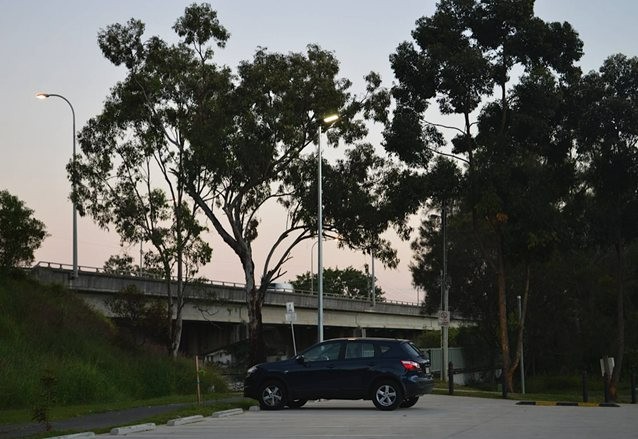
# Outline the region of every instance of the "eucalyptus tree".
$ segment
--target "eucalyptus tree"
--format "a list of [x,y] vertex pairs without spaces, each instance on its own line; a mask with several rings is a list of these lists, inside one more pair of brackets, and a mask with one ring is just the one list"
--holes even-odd
[[[185,163],[188,144],[184,135],[184,127],[187,123],[192,97],[185,93],[197,79],[192,77],[193,63],[197,53],[183,42],[170,46],[156,36],[142,43],[145,26],[141,21],[132,19],[125,24],[114,24],[99,32],[98,43],[105,57],[116,66],[124,65],[128,72],[126,78],[113,87],[101,113],[89,120],[79,135],[81,153],[70,170],[71,177],[77,181],[74,196],[82,214],[90,214],[102,228],[114,227],[123,242],[140,243],[149,242],[156,252],[147,252],[154,265],[161,267],[167,286],[167,323],[170,355],[176,356],[180,346],[182,327],[182,311],[185,304],[185,281],[196,273],[199,266],[210,260],[212,249],[201,238],[204,227],[197,218],[198,205],[186,194],[186,172]],[[194,13],[207,19],[207,26],[202,31],[214,35],[219,46],[223,45],[228,36],[224,28],[220,26],[213,10],[193,7],[173,26],[179,34],[192,23]],[[227,71],[212,71],[215,80],[228,78]],[[172,276],[176,275],[176,292],[173,288]]]
[[[209,4],[192,4],[174,26],[179,41],[172,45],[155,36],[142,42],[144,24],[135,20],[111,26],[99,34],[100,47],[110,61],[127,69],[127,78],[114,88],[102,114],[89,122],[81,137],[84,154],[98,159],[77,165],[81,181],[77,197],[94,207],[91,212],[105,224],[118,212],[145,212],[144,220],[163,220],[190,234],[173,233],[180,248],[201,249],[198,239],[203,228],[197,220],[198,210],[209,221],[213,229],[236,254],[243,270],[248,311],[251,363],[265,360],[261,311],[268,284],[283,275],[293,248],[300,242],[317,236],[317,156],[312,149],[324,117],[336,112],[341,118],[327,131],[330,146],[349,145],[338,161],[322,161],[324,180],[324,229],[328,235],[338,233],[345,245],[370,251],[387,264],[396,263],[396,252],[379,236],[394,216],[380,187],[387,179],[385,162],[375,155],[373,146],[359,142],[368,133],[363,119],[384,113],[389,98],[380,87],[380,78],[374,72],[367,76],[367,89],[361,98],[350,93],[351,81],[338,77],[339,64],[333,54],[311,44],[305,52],[282,54],[258,48],[251,60],[241,62],[235,70],[216,64],[213,46],[223,47],[230,36]],[[252,246],[259,235],[262,214],[280,210],[281,233],[276,235],[258,267]],[[164,191],[150,187],[146,175],[157,168],[173,200],[171,212],[154,206],[165,201]],[[140,221],[118,221],[116,227],[138,238]],[[112,194],[123,194],[118,198],[104,199],[92,188],[106,186]],[[135,194],[140,186],[148,189],[145,198]],[[103,150],[127,153],[117,158]],[[113,180],[108,173],[115,168],[119,170]],[[157,235],[142,235],[148,239]]]
[[[305,53],[278,54],[259,48],[252,61],[241,62],[233,82],[233,89],[222,106],[228,124],[221,128],[215,117],[218,104],[205,99],[194,114],[196,120],[189,138],[193,150],[189,170],[203,181],[208,193],[200,194],[192,187],[191,193],[225,243],[233,249],[243,267],[248,310],[252,362],[264,359],[261,312],[268,284],[285,274],[285,263],[290,259],[293,248],[304,240],[317,237],[317,157],[312,150],[325,115],[337,112],[341,117],[327,132],[330,145],[338,146],[340,141],[349,146],[337,162],[322,161],[323,189],[323,230],[327,236],[339,235],[342,243],[348,247],[373,251],[378,259],[390,265],[396,264],[396,253],[387,241],[379,238],[394,216],[383,190],[383,183],[387,181],[385,161],[375,155],[372,145],[356,142],[368,132],[362,118],[384,108],[387,103],[377,75],[369,74],[366,94],[360,98],[349,93],[350,81],[338,77],[339,65],[333,54],[311,44]],[[252,245],[258,235],[261,215],[278,204],[283,210],[280,232],[276,233],[259,267]]]
[[625,326],[627,319],[625,308],[625,300],[628,285],[635,284],[635,272],[628,262],[628,251],[638,238],[638,125],[638,58],[617,54],[608,58],[597,72],[592,72],[584,76],[578,88],[576,99],[579,110],[576,119],[576,127],[578,138],[578,157],[582,165],[583,191],[585,198],[585,221],[588,226],[587,240],[590,245],[611,250],[615,257],[611,275],[615,287],[616,309],[615,365],[611,379],[611,392],[616,396],[618,382],[620,378],[625,350]]
[[[386,148],[411,166],[419,166],[422,172],[432,172],[435,153],[460,157],[465,172],[460,180],[457,215],[469,215],[476,247],[494,276],[499,324],[499,342],[503,365],[510,389],[520,353],[520,344],[513,362],[511,358],[508,328],[508,268],[518,263],[528,263],[546,253],[551,243],[555,241],[551,226],[561,196],[569,185],[570,167],[566,164],[570,143],[562,128],[566,109],[562,107],[561,96],[567,84],[580,74],[573,64],[581,55],[581,42],[569,23],[547,23],[533,15],[534,0],[441,0],[432,16],[419,19],[412,34],[414,42],[403,42],[390,58],[398,83],[392,90],[397,103],[392,121],[385,130]],[[435,101],[441,114],[461,121],[461,126],[453,128],[457,134],[451,140],[451,154],[441,149],[449,143],[439,129],[452,127],[431,123],[427,110]],[[429,192],[435,199],[448,198],[452,182]],[[516,87],[510,75],[522,71],[523,78]],[[563,172],[568,173],[556,189],[549,181],[559,182]],[[520,290],[528,291],[528,280]],[[542,209],[543,214],[538,215],[536,209]]]

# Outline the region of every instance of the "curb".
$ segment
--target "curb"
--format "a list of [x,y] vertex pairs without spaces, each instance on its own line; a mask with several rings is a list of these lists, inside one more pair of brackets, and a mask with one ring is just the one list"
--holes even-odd
[[177,426],[194,423],[199,422],[204,420],[204,417],[201,415],[193,415],[195,416],[190,416],[186,417],[173,419],[168,421],[167,424],[169,426]]
[[230,416],[238,415],[243,413],[243,409],[239,408],[235,409],[233,409],[216,412],[212,413],[211,417],[216,418],[222,418]]
[[148,431],[153,430],[157,427],[155,423],[150,423],[146,424],[142,424],[122,427],[113,428],[110,432],[111,435],[125,435],[130,433]]
[[574,402],[564,402],[542,401],[520,401],[516,403],[516,405],[535,406],[567,406],[590,407],[621,407],[617,404],[613,403],[596,403]]
[[74,439],[91,438],[95,437],[95,433],[93,432],[83,432],[81,433],[72,434],[66,435],[58,436],[47,438],[50,439]]

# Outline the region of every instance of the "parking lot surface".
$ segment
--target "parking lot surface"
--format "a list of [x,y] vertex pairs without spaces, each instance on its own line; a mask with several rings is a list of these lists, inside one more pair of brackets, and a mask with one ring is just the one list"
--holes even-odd
[[293,438],[314,439],[337,438],[416,438],[492,439],[559,438],[597,439],[606,438],[622,439],[638,437],[638,405],[623,405],[619,407],[583,407],[527,406],[516,405],[515,401],[507,400],[426,395],[412,408],[386,412],[376,410],[370,401],[328,401],[310,402],[301,409],[276,411],[251,411],[235,416],[224,418],[206,418],[203,422],[175,427],[159,426],[153,431],[128,434],[126,438],[217,438],[240,439]]

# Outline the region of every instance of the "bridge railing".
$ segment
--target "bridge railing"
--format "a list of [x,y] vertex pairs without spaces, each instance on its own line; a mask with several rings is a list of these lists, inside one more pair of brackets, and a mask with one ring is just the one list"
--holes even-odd
[[[187,284],[186,295],[189,297],[200,297],[207,296],[196,288],[198,286],[213,286],[230,288],[243,290],[246,284],[228,281],[213,280],[201,277],[191,279],[184,280]],[[152,273],[140,272],[121,273],[113,272],[109,272],[101,268],[86,266],[79,266],[77,271],[87,273],[96,273],[121,278],[134,279],[144,282],[158,282],[163,283],[165,279]],[[289,301],[291,296],[313,298],[316,302],[318,294],[316,291],[292,290],[276,288],[278,289],[269,289],[267,296],[272,296],[273,299],[279,295]],[[361,305],[370,304],[370,300],[347,297],[341,294],[324,291],[324,299],[359,303]],[[32,267],[35,268],[46,268],[60,270],[66,272],[72,272],[73,266],[68,264],[44,261],[40,261]],[[385,299],[377,301],[377,305],[386,305],[412,306],[419,307],[418,303],[407,301],[390,300]],[[177,280],[177,277],[172,277],[173,282]],[[281,301],[276,299],[274,303],[278,303]],[[222,299],[230,299],[230,297],[225,297]],[[280,303],[285,305],[285,301]]]

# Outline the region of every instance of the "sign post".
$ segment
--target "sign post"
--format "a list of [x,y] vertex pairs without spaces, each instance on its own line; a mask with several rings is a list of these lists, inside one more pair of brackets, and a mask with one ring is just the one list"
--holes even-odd
[[297,319],[297,315],[294,309],[294,302],[286,302],[286,311],[285,318],[286,322],[289,322],[291,326],[291,330],[293,345],[294,354],[297,355],[296,343],[295,338],[294,327],[294,323]]

